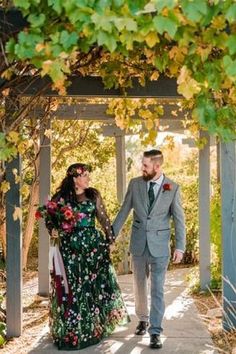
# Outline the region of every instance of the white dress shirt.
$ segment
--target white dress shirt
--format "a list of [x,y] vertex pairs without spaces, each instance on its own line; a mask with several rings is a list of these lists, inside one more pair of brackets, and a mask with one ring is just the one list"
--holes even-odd
[[154,180],[154,179],[151,180],[147,182],[147,190],[149,190],[150,184],[150,182],[154,182],[155,184],[153,188],[155,197],[155,199],[161,186],[164,178],[164,174],[161,174],[159,178]]

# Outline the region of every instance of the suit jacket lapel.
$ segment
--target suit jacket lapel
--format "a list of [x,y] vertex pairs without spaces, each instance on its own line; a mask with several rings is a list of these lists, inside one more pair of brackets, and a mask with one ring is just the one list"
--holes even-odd
[[147,213],[148,213],[148,204],[149,202],[147,190],[147,182],[142,179],[141,179],[139,184],[140,192],[141,201],[140,201],[144,208]]
[[163,180],[159,189],[156,197],[154,202],[152,206],[149,214],[151,214],[152,211],[159,201],[160,200],[163,189],[163,185],[166,181],[166,179],[165,174]]

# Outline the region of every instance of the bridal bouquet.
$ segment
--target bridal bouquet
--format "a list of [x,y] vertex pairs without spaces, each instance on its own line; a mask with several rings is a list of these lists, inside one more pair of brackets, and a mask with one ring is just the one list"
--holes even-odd
[[37,208],[35,215],[36,219],[43,218],[48,228],[53,229],[67,233],[69,233],[73,230],[77,223],[83,219],[86,215],[83,213],[79,212],[78,208],[74,207],[74,209],[69,203],[65,203],[64,199],[61,198],[58,202],[50,201],[50,200],[44,205]]

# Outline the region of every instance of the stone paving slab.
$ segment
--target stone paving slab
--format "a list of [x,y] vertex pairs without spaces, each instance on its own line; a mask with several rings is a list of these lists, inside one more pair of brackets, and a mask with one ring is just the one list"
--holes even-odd
[[[187,269],[177,269],[168,271],[167,276],[165,290],[166,307],[165,316],[163,324],[164,330],[162,337],[163,344],[163,348],[158,351],[158,353],[173,354],[173,353],[186,354],[216,354],[218,353],[213,344],[209,334],[199,315],[191,297],[189,297],[186,280],[186,276],[190,270]],[[137,323],[134,308],[134,298],[132,284],[132,275],[119,276],[119,282],[121,287],[128,311],[131,317],[131,322],[128,326],[118,328],[110,337],[105,339],[97,345],[78,351],[74,351],[71,353],[90,354],[153,354],[157,350],[149,349],[149,336],[137,336],[133,334]],[[48,328],[46,325],[35,341],[33,347],[28,349],[26,353],[35,354],[54,354],[56,353],[65,354],[69,351],[58,351],[51,341],[48,335]]]

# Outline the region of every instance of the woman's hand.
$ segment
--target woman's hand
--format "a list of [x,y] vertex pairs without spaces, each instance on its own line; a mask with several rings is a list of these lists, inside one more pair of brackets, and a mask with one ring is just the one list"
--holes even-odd
[[51,234],[51,238],[56,239],[59,237],[58,230],[57,230],[53,228]]

